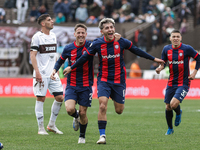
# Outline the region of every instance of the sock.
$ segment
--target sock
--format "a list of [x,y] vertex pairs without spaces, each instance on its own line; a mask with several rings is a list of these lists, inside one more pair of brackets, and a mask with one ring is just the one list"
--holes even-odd
[[178,116],[179,114],[180,116],[180,105],[177,105],[179,106],[175,109],[174,110]]
[[54,101],[52,105],[51,112],[50,120],[48,125],[50,126],[54,126],[55,124],[55,120],[56,122],[57,117],[62,105],[62,102],[59,102],[55,100]]
[[79,113],[77,111],[75,107],[75,112],[71,115],[72,117],[77,118],[79,117]]
[[38,101],[36,99],[35,109],[35,113],[39,128],[44,128],[43,121],[44,121],[43,110],[43,106],[44,102]]
[[105,135],[105,132],[107,121],[98,121],[98,125],[100,136],[103,135]]
[[82,137],[85,138],[85,134],[87,126],[87,124],[83,125],[80,123],[79,122],[80,130],[80,136],[78,137]]
[[167,123],[169,128],[172,129],[173,129],[172,122],[173,115],[173,111],[172,110],[170,111],[165,110],[166,118]]

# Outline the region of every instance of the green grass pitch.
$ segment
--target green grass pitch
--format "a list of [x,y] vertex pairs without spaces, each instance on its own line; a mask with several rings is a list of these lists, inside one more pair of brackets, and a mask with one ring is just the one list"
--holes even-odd
[[[107,140],[106,138],[107,145],[99,145],[95,143],[99,138],[98,126],[97,124],[98,104],[98,100],[94,99],[92,103],[92,107],[88,109],[88,113],[87,111],[89,121],[86,134],[86,144],[77,144],[79,135],[79,131],[74,131],[72,127],[72,122],[73,118],[67,115],[67,113],[63,104],[59,115],[58,116],[56,124],[59,129],[65,133],[62,135],[57,135],[51,132],[48,136],[38,135],[37,132],[38,131],[34,108],[35,106],[35,98],[0,98],[0,141],[4,146],[3,150],[173,150],[198,150],[200,147],[200,100],[184,100],[181,106],[183,111],[182,122],[178,127],[174,127],[174,134],[166,136],[167,126],[165,118],[165,105],[163,100],[126,100],[123,114],[119,115],[115,113],[112,100],[109,100],[108,106],[107,117],[108,121],[106,131]],[[47,98],[44,105],[44,123],[46,127],[49,120],[51,107],[54,98]],[[173,123],[175,118],[175,112],[174,114]]]

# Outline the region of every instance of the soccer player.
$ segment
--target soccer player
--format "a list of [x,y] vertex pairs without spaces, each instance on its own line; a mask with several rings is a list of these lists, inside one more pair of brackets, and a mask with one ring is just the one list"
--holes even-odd
[[[91,107],[92,97],[92,88],[94,76],[93,71],[93,58],[92,58],[85,63],[81,65],[80,65],[69,74],[68,73],[67,80],[67,85],[65,95],[65,105],[67,113],[71,116],[74,117],[73,123],[73,127],[76,132],[80,126],[80,134],[79,138],[78,143],[85,143],[85,135],[88,122],[88,119],[86,114],[88,106],[89,107]],[[76,61],[79,58],[84,54],[91,43],[91,41],[87,41],[85,40],[87,35],[87,27],[83,24],[77,24],[74,29],[75,32],[74,35],[76,39],[73,43],[66,45],[60,57],[56,63],[53,71],[51,77],[54,81],[55,77],[54,76],[61,66],[65,61],[68,57],[69,65],[73,65]],[[76,103],[80,104],[79,105],[79,112],[75,107]],[[120,35],[115,35],[119,38]]]
[[[174,132],[172,122],[173,114],[173,110],[175,111],[176,115],[175,122],[175,126],[177,126],[181,123],[181,119],[182,111],[180,107],[180,104],[188,93],[190,86],[191,80],[195,79],[195,76],[200,66],[200,57],[198,53],[189,45],[188,45],[181,43],[182,37],[179,31],[180,30],[173,30],[171,33],[170,38],[171,44],[164,47],[162,53],[162,57],[161,57],[166,63],[168,60],[170,74],[165,94],[165,98],[164,102],[166,103],[166,110],[165,110],[167,125],[168,125],[168,129],[165,135],[169,135],[173,133]],[[197,61],[195,68],[195,69],[191,75],[190,73],[189,64],[189,60],[191,56],[192,57]],[[157,68],[156,67],[156,72],[159,74],[161,70],[163,70],[165,66],[166,65],[162,64]]]
[[131,41],[127,40],[128,39],[121,38],[117,41],[115,41],[114,32],[115,34],[115,26],[114,28],[115,23],[113,19],[109,18],[105,18],[100,21],[99,26],[100,30],[104,37],[98,38],[91,43],[86,53],[74,64],[70,67],[65,68],[64,73],[65,75],[72,71],[85,62],[89,59],[91,59],[95,54],[97,52],[99,56],[99,71],[97,79],[98,79],[97,84],[98,92],[99,106],[98,119],[98,123],[100,138],[97,142],[97,144],[106,144],[106,136],[105,132],[107,121],[107,116],[106,116],[108,100],[110,96],[114,102],[115,110],[117,114],[121,114],[123,112],[125,99],[125,92],[126,86],[125,82],[126,78],[126,72],[124,60],[124,49],[129,49],[133,53],[140,56],[148,59],[153,60],[159,63],[164,63],[164,61],[160,59],[154,57],[133,45]]
[[36,97],[35,112],[39,130],[38,129],[38,134],[44,135],[48,135],[48,134],[44,128],[44,123],[43,105],[45,100],[47,89],[49,89],[49,92],[54,95],[55,100],[54,101],[52,105],[50,119],[47,127],[47,131],[49,131],[53,132],[57,134],[62,134],[64,133],[59,130],[58,130],[55,124],[56,119],[60,110],[64,98],[63,95],[63,89],[62,84],[58,75],[55,76],[56,80],[49,79],[56,61],[56,55],[57,42],[55,34],[49,30],[53,29],[53,25],[54,23],[49,14],[43,14],[45,15],[41,15],[38,19],[38,24],[41,25],[41,31],[39,31],[33,35],[31,45],[31,49],[30,56],[33,68],[34,68],[33,77],[33,88],[34,94]]

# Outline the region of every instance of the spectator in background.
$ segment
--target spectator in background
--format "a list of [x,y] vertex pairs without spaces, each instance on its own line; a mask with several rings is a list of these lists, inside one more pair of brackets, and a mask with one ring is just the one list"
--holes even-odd
[[145,14],[149,11],[147,11],[147,7],[148,5],[150,0],[142,0],[142,13]]
[[164,3],[165,7],[170,7],[170,9],[173,5],[173,0],[163,0],[163,5]]
[[113,7],[114,7],[112,2],[110,1],[108,1],[104,4],[106,5],[103,5],[101,9],[102,9],[104,17],[112,18],[110,17],[112,17]]
[[172,16],[168,16],[164,22],[163,24],[167,29],[170,25],[173,26],[174,26],[175,22],[171,17]]
[[28,7],[28,0],[16,0],[17,14],[18,25],[19,24],[26,22],[25,21],[25,19]]
[[183,20],[180,26],[180,30],[179,28],[181,34],[186,33],[188,31],[189,25],[186,18],[183,18]]
[[130,3],[126,0],[122,0],[122,6],[119,11],[120,15],[119,20],[120,23],[126,22],[133,21],[134,16],[135,16],[132,12],[132,8]]
[[169,16],[171,16],[172,19],[175,19],[175,15],[173,11],[172,11],[170,7],[166,7],[164,12],[163,13],[164,20]]
[[162,0],[157,0],[156,7],[159,11],[160,12],[162,13],[164,11],[165,7],[165,5],[160,1]]
[[79,4],[78,0],[71,0],[70,11],[71,9],[71,18],[72,22],[76,22],[76,16],[75,18],[76,10],[79,6]]
[[79,7],[76,9],[76,13],[75,16],[77,21],[81,23],[85,23],[88,17],[88,14],[87,7],[86,3],[81,3]]
[[70,8],[71,2],[70,4],[69,0],[64,0],[63,5],[63,14],[65,17],[65,22],[67,22],[69,17],[71,14]]
[[2,8],[0,8],[0,23],[5,23],[6,22],[5,19],[5,10]]
[[15,11],[14,13],[15,9],[15,0],[5,0],[4,6],[6,15],[5,18],[5,19],[8,24],[14,22],[12,21],[16,19],[15,16]]
[[114,0],[113,5],[113,12],[118,13],[120,8],[121,8],[122,4],[121,0]]
[[62,12],[63,14],[63,10],[62,7],[63,9],[62,4],[62,0],[58,0],[54,3],[53,8],[54,15],[55,17],[59,14],[58,13]]
[[146,7],[147,13],[149,11],[154,12],[155,8],[156,8],[155,5],[154,1],[152,0],[150,0],[147,6]]
[[134,13],[137,17],[139,14],[139,7],[140,1],[138,0],[129,0],[130,4],[131,2],[132,9],[132,13]]
[[94,0],[93,4],[88,7],[89,15],[89,17],[87,21],[85,22],[88,24],[97,24],[98,22],[98,17],[100,16],[101,12],[101,8],[102,4],[101,0]]
[[134,78],[140,78],[142,74],[142,72],[139,65],[139,61],[137,60],[135,60],[132,64],[130,68],[130,70],[129,77]]
[[39,11],[36,9],[36,6],[32,6],[29,16],[29,21],[31,22],[35,22],[40,15]]
[[59,12],[57,16],[56,15],[55,23],[58,24],[66,22],[65,21],[65,17],[62,12]]
[[157,31],[155,27],[152,32],[152,36],[151,37],[152,41],[152,45],[153,47],[157,47],[158,43],[158,39],[159,35],[158,29]]
[[151,23],[155,21],[156,18],[155,17],[152,13],[152,11],[148,11],[148,13],[146,15],[145,20],[147,23]]
[[183,20],[183,18],[186,18],[187,19],[189,14],[191,14],[191,12],[189,8],[187,7],[185,3],[181,3],[181,6],[179,10],[178,11],[178,16],[179,28],[181,24],[181,23]]
[[138,39],[138,43],[137,44],[138,48],[139,48],[146,52],[146,48],[147,40],[146,36],[141,29],[140,31],[139,29]]
[[40,15],[45,14],[49,13],[48,12],[45,5],[43,4],[39,7],[39,11]]

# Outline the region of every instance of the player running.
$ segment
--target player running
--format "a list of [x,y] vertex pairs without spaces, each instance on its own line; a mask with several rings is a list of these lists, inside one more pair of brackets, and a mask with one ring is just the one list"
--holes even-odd
[[[200,57],[198,53],[189,45],[188,45],[181,43],[182,37],[179,31],[180,30],[173,30],[171,33],[170,38],[171,44],[164,47],[162,53],[162,58],[166,63],[168,60],[170,74],[165,94],[165,98],[164,102],[166,103],[166,110],[165,110],[167,125],[168,125],[168,129],[165,135],[169,135],[173,133],[174,132],[172,123],[173,113],[173,109],[176,113],[175,124],[175,126],[177,126],[181,123],[181,119],[182,111],[180,108],[180,104],[188,93],[190,86],[191,80],[195,79],[195,76],[200,66]],[[192,57],[197,61],[195,69],[192,74],[190,74],[189,61],[191,56]],[[164,69],[164,64],[161,64],[156,70],[156,71],[159,75],[160,71]]]
[[115,23],[112,18],[105,18],[100,21],[99,26],[100,30],[103,35],[103,37],[97,39],[92,42],[89,48],[85,54],[73,65],[68,67],[64,70],[64,74],[68,74],[70,71],[75,69],[82,64],[93,57],[97,51],[99,58],[99,71],[97,79],[98,96],[99,102],[98,124],[100,136],[99,141],[98,139],[97,144],[106,144],[106,136],[105,132],[107,121],[107,115],[106,117],[108,99],[111,97],[114,103],[116,113],[121,114],[124,109],[125,96],[126,82],[125,84],[126,76],[126,72],[124,60],[124,49],[128,49],[133,53],[140,56],[148,59],[153,60],[159,63],[164,63],[164,61],[160,59],[154,57],[133,45],[131,41],[127,40],[128,39],[121,38],[116,42],[114,36],[115,30],[115,26],[114,28]]

